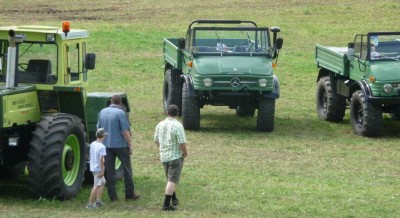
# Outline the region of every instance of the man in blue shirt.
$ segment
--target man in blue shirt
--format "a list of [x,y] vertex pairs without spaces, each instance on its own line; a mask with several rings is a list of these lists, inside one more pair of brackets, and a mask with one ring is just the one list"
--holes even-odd
[[116,182],[115,173],[115,161],[117,156],[121,162],[124,172],[125,194],[125,200],[137,200],[141,196],[135,193],[133,180],[131,160],[129,159],[132,152],[131,138],[129,122],[124,112],[121,108],[122,99],[120,95],[113,95],[111,99],[111,105],[108,107],[100,111],[97,124],[97,128],[104,128],[108,135],[104,141],[104,146],[105,144],[107,154],[105,160],[106,175],[108,194],[111,200],[111,201],[118,200],[115,184]]

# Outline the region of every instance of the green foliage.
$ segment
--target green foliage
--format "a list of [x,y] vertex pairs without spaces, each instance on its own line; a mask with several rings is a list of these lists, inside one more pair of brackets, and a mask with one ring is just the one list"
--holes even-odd
[[[89,196],[91,186],[84,186],[76,199],[63,202],[55,200],[32,200],[27,197],[24,181],[0,182],[0,215],[8,217],[83,217],[94,216],[117,217],[158,217],[162,216],[197,217],[395,217],[400,215],[399,204],[400,179],[399,174],[399,123],[388,119],[384,121],[385,132],[382,138],[366,138],[355,136],[349,123],[348,110],[343,123],[330,123],[319,120],[316,113],[315,96],[317,68],[314,62],[315,43],[333,46],[345,46],[354,39],[355,34],[371,31],[399,31],[398,18],[399,3],[395,0],[371,1],[328,0],[324,1],[312,0],[265,1],[261,0],[232,1],[228,0],[214,1],[150,1],[146,0],[128,1],[53,1],[45,0],[31,1],[2,1],[0,12],[0,25],[32,24],[41,25],[61,25],[61,20],[70,19],[72,28],[87,29],[90,33],[88,49],[97,55],[96,69],[90,72],[90,82],[89,91],[127,91],[131,103],[134,147],[133,161],[136,189],[143,197],[137,202],[123,202],[123,182],[118,182],[118,191],[122,201],[111,204],[105,191],[103,198],[107,205],[104,209],[89,211],[84,208]],[[178,190],[181,203],[179,211],[167,213],[161,211],[165,182],[156,147],[152,139],[155,125],[164,118],[162,110],[162,82],[163,78],[162,37],[185,37],[187,25],[195,19],[233,19],[254,20],[260,26],[280,26],[284,43],[275,72],[281,82],[281,98],[276,101],[275,130],[270,134],[255,132],[256,117],[236,117],[234,111],[223,107],[206,107],[201,110],[201,130],[187,133],[189,155]]]

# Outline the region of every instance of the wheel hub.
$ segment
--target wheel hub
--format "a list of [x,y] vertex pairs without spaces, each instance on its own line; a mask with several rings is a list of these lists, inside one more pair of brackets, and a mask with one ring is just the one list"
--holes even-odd
[[68,150],[65,155],[65,169],[69,171],[73,168],[74,164],[74,152],[72,150]]

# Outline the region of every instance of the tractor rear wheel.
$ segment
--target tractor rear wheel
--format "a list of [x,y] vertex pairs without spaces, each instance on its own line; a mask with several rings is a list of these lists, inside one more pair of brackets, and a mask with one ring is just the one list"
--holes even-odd
[[81,187],[82,182],[84,178],[85,164],[85,154],[86,136],[83,124],[79,118],[73,115],[60,113],[47,115],[42,117],[41,121],[36,125],[30,145],[30,150],[28,154],[29,184],[29,189],[33,198],[57,198],[61,200],[68,199],[76,196]]

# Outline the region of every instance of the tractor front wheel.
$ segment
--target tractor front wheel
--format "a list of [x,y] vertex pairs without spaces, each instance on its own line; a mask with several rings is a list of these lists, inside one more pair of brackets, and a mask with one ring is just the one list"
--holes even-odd
[[28,163],[29,175],[29,189],[33,198],[57,198],[61,200],[68,199],[76,196],[81,187],[82,182],[84,178],[85,164],[85,154],[86,136],[83,124],[79,118],[73,115],[60,113],[43,116],[40,122],[36,125],[30,145],[30,149],[28,155],[29,165]]

